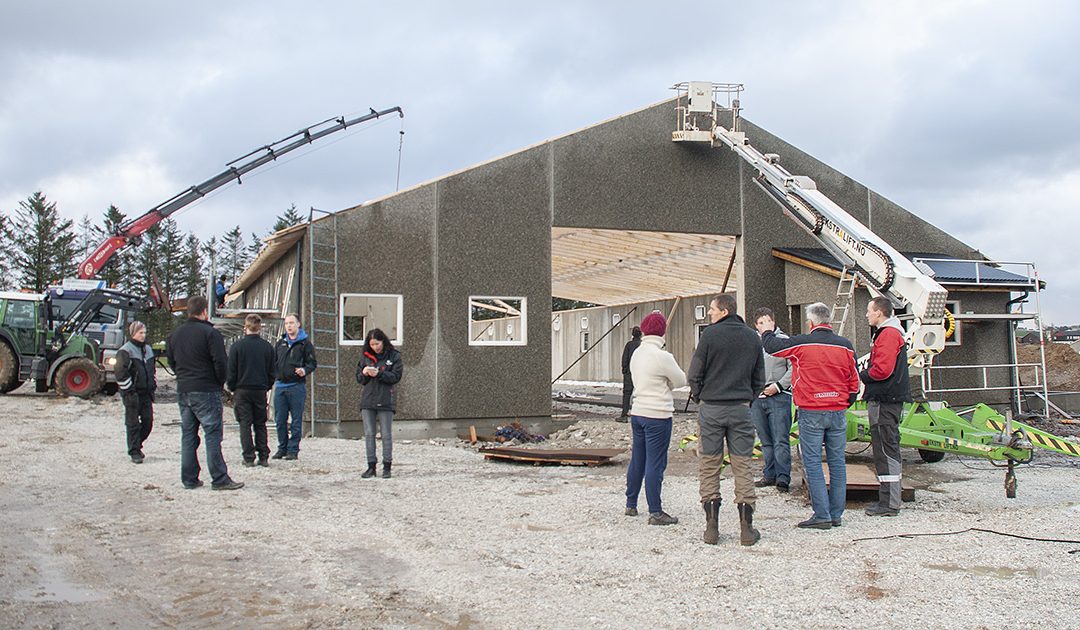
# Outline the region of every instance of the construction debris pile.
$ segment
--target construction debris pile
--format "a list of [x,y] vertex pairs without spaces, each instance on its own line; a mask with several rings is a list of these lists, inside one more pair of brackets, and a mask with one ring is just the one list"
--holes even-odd
[[[1046,369],[1046,380],[1048,388],[1052,391],[1080,391],[1080,355],[1067,344],[1049,343],[1045,347]],[[1020,345],[1017,352],[1019,363],[1039,363],[1041,359],[1039,345]],[[1036,382],[1036,375],[1033,368],[1021,369],[1020,376],[1022,383],[1027,384]]]

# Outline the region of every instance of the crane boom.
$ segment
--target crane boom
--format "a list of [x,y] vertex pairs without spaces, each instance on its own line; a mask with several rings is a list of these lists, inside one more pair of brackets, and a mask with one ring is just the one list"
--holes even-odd
[[[719,91],[739,95],[742,85],[692,82],[675,87],[687,90],[688,101],[680,118],[681,128],[672,134],[675,141],[706,141],[729,148],[756,171],[754,182],[784,209],[786,214],[809,233],[844,266],[857,275],[873,294],[886,297],[898,308],[909,307],[912,317],[906,335],[912,364],[917,367],[925,365],[930,357],[943,349],[945,340],[945,304],[948,292],[927,273],[820,191],[812,179],[790,173],[779,164],[779,155],[762,153],[751,145],[745,133],[739,130],[739,99],[730,102],[731,129],[718,123],[718,107],[713,96]],[[709,129],[700,129],[699,118],[709,121]]]
[[294,150],[349,127],[395,112],[403,118],[403,111],[399,106],[379,111],[370,108],[369,113],[347,120],[343,117],[329,119],[306,128],[273,143],[254,150],[228,163],[226,170],[197,185],[192,186],[136,218],[121,224],[116,231],[98,246],[78,267],[78,277],[82,279],[93,278],[105,266],[114,255],[133,244],[135,240],[149,229],[172,214],[198,200],[213,191],[233,181],[241,182],[242,176],[261,167]]

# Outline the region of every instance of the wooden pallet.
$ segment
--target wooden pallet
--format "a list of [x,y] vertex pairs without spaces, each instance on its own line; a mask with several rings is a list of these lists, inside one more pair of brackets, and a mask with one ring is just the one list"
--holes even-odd
[[526,462],[536,465],[546,464],[595,466],[609,463],[612,458],[624,452],[624,449],[532,449],[512,447],[493,447],[479,449],[486,459],[507,461]]
[[[875,493],[880,489],[875,469],[869,464],[846,464],[846,478],[847,494],[871,492]],[[902,479],[901,486],[901,500],[905,502],[911,502],[915,500],[915,488]],[[822,463],[827,485],[829,484],[829,473],[828,464]]]

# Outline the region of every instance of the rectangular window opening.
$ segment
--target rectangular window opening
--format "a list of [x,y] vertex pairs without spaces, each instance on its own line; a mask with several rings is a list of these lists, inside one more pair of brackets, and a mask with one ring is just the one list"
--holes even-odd
[[527,299],[523,297],[495,296],[469,296],[469,344],[491,346],[527,346]]
[[[947,317],[945,322],[946,334],[945,346],[959,346],[962,342],[962,326],[961,322]],[[961,305],[959,301],[946,301],[945,306],[946,310],[954,316],[960,314]],[[950,335],[950,320],[953,328]]]
[[339,345],[362,345],[368,332],[377,328],[382,330],[395,346],[403,346],[403,296],[391,294],[340,294]]

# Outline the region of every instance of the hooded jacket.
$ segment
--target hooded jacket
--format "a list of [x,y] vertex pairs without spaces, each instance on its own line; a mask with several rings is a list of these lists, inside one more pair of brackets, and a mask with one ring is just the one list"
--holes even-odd
[[[403,365],[400,354],[396,349],[390,348],[377,355],[365,349],[357,366],[356,375],[357,382],[363,386],[360,401],[360,409],[366,409],[396,411],[396,385],[403,376]],[[367,376],[361,373],[365,367],[375,367],[378,371],[378,375],[374,377]]]
[[834,333],[830,325],[822,324],[813,328],[809,334],[803,334],[784,339],[776,335],[774,331],[767,331],[762,335],[765,351],[779,358],[790,359],[792,367],[793,402],[801,409],[820,411],[845,411],[857,397],[859,385],[853,346],[849,340]]
[[640,344],[630,359],[630,368],[634,389],[630,414],[653,419],[669,419],[673,417],[674,407],[672,390],[686,385],[686,377],[672,355],[664,349],[664,337],[647,335],[642,337]]
[[752,402],[765,387],[765,359],[760,338],[754,330],[747,326],[740,316],[732,314],[705,328],[695,351],[687,375],[693,398],[707,403],[731,405]]
[[[275,346],[275,384],[288,386],[305,382],[307,375],[311,374],[317,367],[315,352],[306,332],[301,327],[295,339],[290,339],[285,332]],[[295,368],[305,368],[305,377],[298,376],[295,372]]]
[[907,356],[907,347],[902,326],[896,317],[890,317],[872,332],[873,343],[867,367],[859,375],[860,379],[865,385],[863,399],[867,401],[888,402],[911,402],[910,385]]
[[[765,377],[765,388],[769,385],[774,384],[778,387],[781,393],[786,393],[790,394],[792,373],[791,372],[791,365],[789,360],[781,358],[765,353],[764,359]],[[782,339],[790,338],[778,328],[775,331],[776,337]]]

